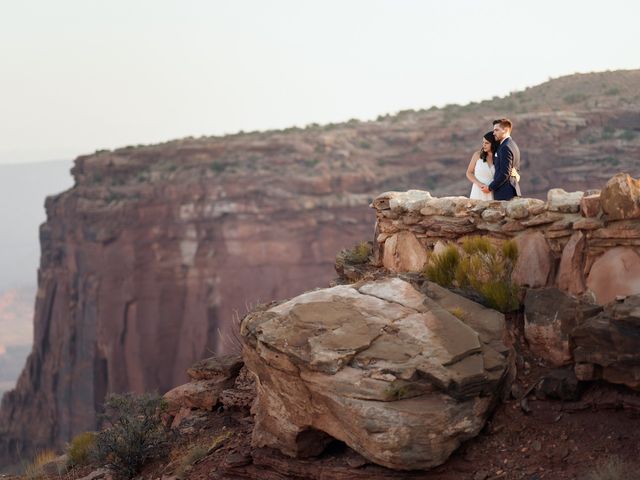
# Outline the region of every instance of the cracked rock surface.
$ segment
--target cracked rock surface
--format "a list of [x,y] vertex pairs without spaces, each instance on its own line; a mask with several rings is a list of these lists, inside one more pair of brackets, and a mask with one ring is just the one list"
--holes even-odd
[[247,367],[257,376],[257,397],[254,407],[256,424],[253,435],[253,446],[275,448],[293,457],[317,456],[333,439],[341,440],[369,460],[390,468],[407,470],[431,468],[444,462],[460,443],[478,434],[499,395],[508,373],[509,350],[504,343],[504,316],[430,283],[423,294],[409,283],[398,278],[387,279],[312,291],[266,310],[252,313],[242,322],[242,334],[245,340],[244,356]]

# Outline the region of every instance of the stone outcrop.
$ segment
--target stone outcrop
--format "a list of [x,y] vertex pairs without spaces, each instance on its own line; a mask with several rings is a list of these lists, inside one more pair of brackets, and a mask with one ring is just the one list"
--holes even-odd
[[631,178],[629,175],[621,173],[613,177],[607,184],[601,193],[601,198],[602,208],[611,220],[618,220],[640,218],[640,180]]
[[559,366],[573,363],[573,357],[570,338],[574,329],[588,319],[602,311],[602,307],[588,302],[582,301],[555,288],[543,288],[527,290],[524,306],[525,313],[524,332],[531,351],[542,357],[554,365]]
[[504,343],[504,316],[432,284],[421,294],[409,283],[397,278],[387,279],[312,291],[270,308],[250,314],[242,322],[242,332],[246,343],[243,354],[247,367],[256,375],[257,389],[253,443],[256,447],[274,447],[293,457],[316,455],[334,438],[342,441],[371,461],[390,468],[406,470],[429,468],[444,462],[456,447],[479,432],[499,395],[508,372],[508,349]]
[[370,205],[376,210],[377,222],[375,251],[378,264],[393,272],[420,271],[431,255],[446,242],[460,242],[466,237],[477,235],[488,236],[497,242],[513,238],[519,247],[519,256],[512,277],[517,284],[530,288],[555,287],[574,295],[590,293],[600,305],[608,303],[618,295],[640,294],[640,198],[637,181],[623,173],[610,179],[600,194],[589,191],[568,193],[560,189],[549,190],[547,202],[533,199],[519,198],[507,202],[471,200],[464,197],[435,198],[430,193],[417,191],[382,193]]
[[187,370],[190,381],[171,390],[164,395],[167,405],[165,416],[165,423],[173,428],[184,430],[194,421],[206,416],[206,412],[210,412],[217,406],[222,405],[228,408],[241,405],[248,408],[255,395],[253,379],[249,378],[242,359],[240,355],[232,354],[224,356],[210,357],[198,362]]
[[575,346],[574,351],[576,376],[581,380],[603,380],[613,383],[623,384],[640,391],[640,295],[635,295],[620,301],[615,301],[606,306],[603,312],[587,320],[572,331],[572,342]]

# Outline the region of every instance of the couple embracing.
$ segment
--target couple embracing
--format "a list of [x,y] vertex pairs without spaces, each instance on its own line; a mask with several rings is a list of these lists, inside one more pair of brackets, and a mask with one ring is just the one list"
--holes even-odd
[[502,118],[493,122],[493,131],[487,132],[483,137],[482,147],[480,151],[475,152],[471,159],[466,173],[467,177],[473,184],[470,195],[470,199],[491,200],[508,200],[521,195],[519,183],[520,153],[518,147],[511,137],[512,123],[508,118]]

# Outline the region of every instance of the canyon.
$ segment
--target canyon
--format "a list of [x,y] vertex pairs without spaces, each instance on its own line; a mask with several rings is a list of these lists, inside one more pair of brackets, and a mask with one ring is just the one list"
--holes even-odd
[[234,323],[256,304],[289,297],[328,284],[332,278],[335,253],[361,240],[374,240],[373,214],[368,205],[383,191],[416,189],[427,190],[434,196],[467,195],[469,186],[464,174],[469,158],[493,119],[507,114],[515,123],[514,137],[522,150],[522,187],[526,197],[545,198],[549,188],[561,187],[568,191],[598,189],[614,174],[623,170],[638,178],[640,150],[640,70],[566,76],[508,96],[469,105],[400,112],[367,122],[354,120],[341,124],[213,137],[188,138],[150,146],[134,146],[77,157],[73,169],[74,187],[46,201],[47,220],[40,229],[41,254],[36,301],[33,350],[14,390],[4,395],[0,412],[0,462],[47,447],[59,447],[79,432],[95,429],[106,392],[166,391],[186,381],[185,370],[196,360],[232,349]]

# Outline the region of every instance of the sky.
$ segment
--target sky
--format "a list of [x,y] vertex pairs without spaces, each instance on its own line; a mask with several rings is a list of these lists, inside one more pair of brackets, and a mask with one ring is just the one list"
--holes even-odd
[[0,0],[0,164],[71,158],[100,149],[159,142],[189,136],[213,135],[360,119],[365,120],[401,110],[484,100],[571,73],[640,68],[640,3],[627,0],[542,0],[490,2],[475,0],[133,0]]

